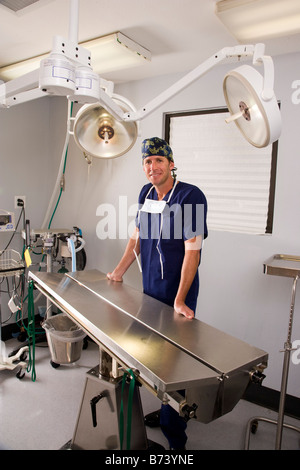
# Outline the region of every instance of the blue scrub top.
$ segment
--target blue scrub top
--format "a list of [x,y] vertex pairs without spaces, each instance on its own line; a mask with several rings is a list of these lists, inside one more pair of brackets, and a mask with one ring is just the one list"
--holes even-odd
[[[140,247],[143,282],[143,289],[145,293],[173,307],[180,281],[182,264],[185,252],[184,242],[198,235],[202,235],[204,240],[208,234],[206,221],[207,209],[207,202],[204,194],[198,187],[184,182],[178,182],[170,200],[161,214],[155,214],[139,211],[136,220],[136,224],[140,232]],[[186,303],[195,313],[199,288],[198,270],[186,298]],[[157,200],[157,194],[154,188],[148,193],[152,185],[147,183],[142,189],[139,196],[139,209],[143,206],[146,197],[153,200]],[[164,198],[167,202],[172,190]],[[162,277],[161,260],[163,265],[163,279]]]

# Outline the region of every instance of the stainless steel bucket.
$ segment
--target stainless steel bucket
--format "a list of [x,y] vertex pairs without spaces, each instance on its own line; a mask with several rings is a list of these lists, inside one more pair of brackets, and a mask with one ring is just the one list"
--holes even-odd
[[59,364],[66,364],[75,362],[80,359],[83,344],[83,340],[86,335],[84,331],[79,328],[66,314],[58,314],[47,319],[42,325],[46,332],[48,344],[51,354],[52,362]]

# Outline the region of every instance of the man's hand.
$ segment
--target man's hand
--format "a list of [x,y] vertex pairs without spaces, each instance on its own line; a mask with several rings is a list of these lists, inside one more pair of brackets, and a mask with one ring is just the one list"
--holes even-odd
[[184,315],[185,317],[189,319],[193,319],[194,317],[194,313],[184,302],[176,301],[176,299],[175,298],[174,308],[177,313],[180,314]]
[[120,277],[117,273],[116,274],[114,270],[112,273],[107,273],[107,278],[110,280],[118,282],[123,282],[123,279],[121,275]]

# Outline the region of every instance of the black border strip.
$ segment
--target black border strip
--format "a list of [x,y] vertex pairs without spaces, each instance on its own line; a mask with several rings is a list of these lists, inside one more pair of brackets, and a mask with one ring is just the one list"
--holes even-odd
[[[257,385],[253,383],[250,383],[243,397],[245,400],[261,406],[272,410],[278,412],[279,408],[280,392],[266,387]],[[290,395],[286,395],[285,408],[285,415],[298,419],[300,419],[300,398]]]

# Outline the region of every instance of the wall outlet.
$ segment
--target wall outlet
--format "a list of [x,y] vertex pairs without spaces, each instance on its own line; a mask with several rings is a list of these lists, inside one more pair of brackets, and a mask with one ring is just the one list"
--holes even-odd
[[[17,209],[24,207],[25,209],[26,203],[26,197],[24,196],[15,196],[14,202],[15,202],[14,206],[16,210]],[[23,205],[22,203],[21,201],[23,201]]]

